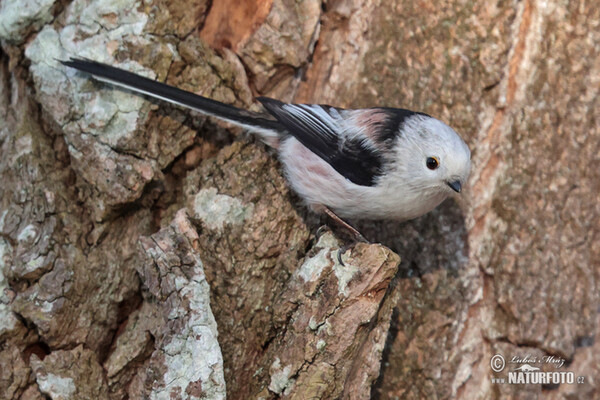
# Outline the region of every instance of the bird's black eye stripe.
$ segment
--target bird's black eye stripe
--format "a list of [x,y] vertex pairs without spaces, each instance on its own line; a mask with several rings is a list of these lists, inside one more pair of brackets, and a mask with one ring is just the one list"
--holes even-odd
[[426,161],[426,165],[428,169],[433,170],[437,169],[439,165],[439,162],[437,158],[435,157],[428,157]]

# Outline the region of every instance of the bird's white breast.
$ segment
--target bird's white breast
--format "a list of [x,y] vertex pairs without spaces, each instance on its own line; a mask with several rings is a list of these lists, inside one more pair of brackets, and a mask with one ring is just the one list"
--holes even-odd
[[444,193],[437,191],[428,192],[414,190],[395,177],[383,177],[377,185],[371,186],[362,186],[353,183],[340,174],[324,160],[309,150],[293,137],[288,137],[281,144],[279,151],[280,158],[284,166],[286,175],[292,189],[300,195],[309,206],[325,205],[342,218],[363,219],[388,219],[405,220],[415,218],[428,212],[441,203],[447,197]]

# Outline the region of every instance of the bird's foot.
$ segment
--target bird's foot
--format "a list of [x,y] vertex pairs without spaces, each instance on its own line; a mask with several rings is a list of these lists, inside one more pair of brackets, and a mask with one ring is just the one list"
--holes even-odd
[[[338,216],[331,210],[327,207],[320,205],[315,211],[320,211],[324,213],[330,217],[339,226],[348,233],[351,238],[350,242],[345,244],[338,249],[337,259],[342,266],[345,266],[342,257],[347,251],[352,249],[356,244],[361,242],[369,244],[370,243],[358,230]],[[325,226],[321,226],[317,231],[317,240],[328,228]]]
[[315,234],[316,241],[318,241],[321,237],[324,234],[328,231],[330,231],[330,228],[326,225],[321,225],[317,230]]
[[366,240],[363,236],[359,234],[360,238],[357,237],[356,240],[354,240],[341,246],[338,250],[337,255],[337,259],[340,264],[340,265],[345,266],[345,264],[342,259],[342,257],[348,250],[352,250],[358,243],[365,243],[370,244],[370,242]]

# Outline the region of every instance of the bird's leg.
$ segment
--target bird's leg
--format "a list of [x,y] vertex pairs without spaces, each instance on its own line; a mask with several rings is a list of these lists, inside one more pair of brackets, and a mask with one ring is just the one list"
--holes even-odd
[[340,226],[347,230],[353,238],[353,242],[343,245],[338,251],[337,258],[340,264],[343,266],[345,265],[342,260],[342,256],[345,252],[353,247],[359,242],[370,243],[360,232],[348,223],[338,216],[331,210],[327,207],[322,205],[317,208],[326,214]]
[[348,223],[342,219],[327,207],[323,206],[322,211],[325,213],[333,220],[339,225],[347,230],[354,238],[356,242],[360,242],[369,243],[364,237],[361,233]]

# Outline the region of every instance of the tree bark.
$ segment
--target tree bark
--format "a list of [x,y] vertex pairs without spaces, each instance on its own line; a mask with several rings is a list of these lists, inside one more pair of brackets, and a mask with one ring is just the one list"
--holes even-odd
[[[600,149],[600,9],[591,2],[538,1],[447,3],[362,0],[305,0],[195,1],[77,0],[72,2],[4,0],[0,5],[0,177],[0,399],[229,398],[233,399],[442,398],[599,398],[600,346],[594,339],[598,329],[600,250],[600,169],[596,166]],[[355,221],[361,232],[375,244],[360,244],[336,259],[341,242],[333,231],[316,232],[327,221],[309,213],[287,186],[275,153],[225,123],[101,84],[56,62],[71,56],[85,57],[119,66],[229,104],[258,111],[254,96],[264,95],[290,101],[353,107],[389,106],[420,110],[443,120],[460,132],[472,151],[472,172],[465,193],[418,219],[404,223]],[[545,372],[573,372],[576,383],[498,384],[526,364]],[[496,368],[494,355],[505,359],[504,368]]]

